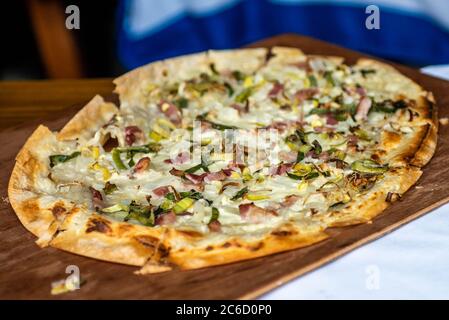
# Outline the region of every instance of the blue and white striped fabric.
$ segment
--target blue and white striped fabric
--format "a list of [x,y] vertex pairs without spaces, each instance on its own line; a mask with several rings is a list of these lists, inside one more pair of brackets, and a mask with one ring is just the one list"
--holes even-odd
[[[216,49],[235,48],[265,37],[287,32],[294,32],[315,37],[368,53],[410,64],[421,65],[449,63],[449,1],[445,0],[162,0],[122,0],[119,7],[118,18],[118,50],[121,61],[126,68],[130,69],[155,60],[212,48]],[[380,30],[368,30],[365,26],[365,21],[368,16],[365,12],[365,8],[372,3],[380,7]]]

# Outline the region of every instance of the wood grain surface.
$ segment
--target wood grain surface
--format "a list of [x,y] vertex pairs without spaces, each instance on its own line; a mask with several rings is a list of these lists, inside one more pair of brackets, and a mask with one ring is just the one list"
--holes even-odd
[[16,81],[0,82],[0,130],[28,121],[39,120],[74,105],[79,105],[90,100],[96,94],[105,95],[109,95],[113,89],[112,79],[86,79],[82,80],[62,80],[40,81]]
[[[39,249],[35,242],[35,237],[21,225],[7,201],[6,187],[13,164],[13,159],[25,140],[35,128],[38,122],[42,122],[57,130],[73,115],[74,107],[63,114],[47,121],[38,121],[17,127],[6,128],[0,134],[0,162],[1,166],[0,183],[2,200],[0,204],[0,298],[5,299],[17,298],[22,299],[179,299],[220,299],[253,298],[290,280],[322,265],[360,246],[381,236],[449,201],[449,189],[446,184],[449,179],[449,168],[447,161],[449,154],[449,132],[447,126],[441,126],[437,151],[432,161],[424,169],[424,173],[418,184],[405,194],[403,200],[394,204],[371,223],[343,228],[335,228],[328,231],[331,235],[330,239],[309,247],[238,263],[204,269],[189,271],[174,271],[166,273],[144,276],[133,275],[136,268],[94,260],[68,253],[52,248]],[[267,39],[252,46],[263,46],[282,45],[299,47],[307,53],[343,56],[352,64],[361,54],[305,37],[290,34]],[[449,83],[424,75],[413,69],[397,66],[404,73],[435,94],[441,118],[449,116]],[[63,279],[67,276],[64,271],[69,264],[78,266],[85,284],[77,291],[57,296],[50,296],[50,285],[52,281]],[[33,104],[32,97],[20,96],[16,93],[17,99],[27,100],[29,105]],[[47,91],[48,99],[52,100],[52,91]],[[78,88],[74,86],[72,98]]]

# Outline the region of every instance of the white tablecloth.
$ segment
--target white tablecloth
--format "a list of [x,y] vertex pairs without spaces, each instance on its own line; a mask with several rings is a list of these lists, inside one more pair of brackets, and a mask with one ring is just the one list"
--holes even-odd
[[[449,299],[449,203],[404,226],[395,231],[340,258],[314,271],[288,283],[264,295],[260,299]],[[423,68],[423,72],[449,79],[449,65],[445,66],[434,66]]]

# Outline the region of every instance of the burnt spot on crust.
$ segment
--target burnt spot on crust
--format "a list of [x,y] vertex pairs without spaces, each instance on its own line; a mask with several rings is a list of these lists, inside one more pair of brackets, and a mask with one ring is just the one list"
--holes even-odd
[[61,205],[57,204],[51,209],[51,210],[54,217],[59,220],[67,211],[65,207]]
[[248,249],[249,251],[253,251],[254,252],[259,250],[264,246],[264,242],[262,241],[259,242],[253,246],[249,246]]
[[160,259],[162,259],[168,257],[170,252],[170,248],[165,246],[164,244],[160,243],[158,247],[157,248],[157,252]]
[[435,104],[435,103],[428,100],[428,108],[429,112],[428,117],[429,119],[433,119],[435,111],[434,112]]
[[194,231],[186,231],[182,230],[181,232],[181,230],[179,231],[178,232],[188,237],[195,238],[201,238],[203,235],[201,233]]
[[29,200],[24,201],[24,202],[22,205],[23,210],[27,212],[39,212],[40,208],[37,201],[34,198]]
[[112,232],[109,221],[99,218],[94,218],[90,219],[87,226],[86,233],[94,232],[98,232],[107,234]]
[[229,242],[226,242],[222,244],[221,247],[224,248],[228,248],[232,246],[233,245]]
[[269,47],[265,56],[265,63],[268,63],[272,58],[276,56],[277,55],[273,53],[273,49],[271,46],[270,49]]
[[214,249],[214,247],[212,246],[207,246],[205,249],[205,251],[210,251]]
[[284,230],[275,230],[277,231],[273,231],[271,234],[278,237],[283,237],[290,236],[294,234],[292,231]]
[[129,232],[133,230],[134,229],[134,225],[128,224],[120,224],[117,231],[118,235],[120,235],[120,236]]
[[147,235],[142,235],[134,237],[138,242],[146,247],[154,249],[156,248],[159,242],[159,240],[158,238]]
[[401,194],[393,192],[388,192],[386,198],[386,200],[384,201],[391,203],[395,202],[402,199],[402,198]]

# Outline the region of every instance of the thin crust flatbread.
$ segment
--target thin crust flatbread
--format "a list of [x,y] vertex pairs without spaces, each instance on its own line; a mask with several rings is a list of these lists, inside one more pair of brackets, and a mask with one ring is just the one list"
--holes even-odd
[[[39,126],[29,138],[17,156],[8,187],[9,198],[13,208],[23,225],[38,238],[37,243],[41,246],[50,246],[74,253],[98,259],[142,267],[139,273],[152,273],[178,269],[195,269],[249,259],[303,247],[325,240],[328,236],[324,230],[328,227],[337,227],[369,222],[386,208],[393,195],[402,195],[418,180],[422,173],[421,168],[430,161],[436,147],[438,126],[436,105],[432,95],[387,64],[368,59],[360,59],[353,70],[370,70],[376,77],[359,76],[358,82],[367,90],[384,90],[385,94],[415,101],[409,108],[397,111],[397,123],[404,123],[408,133],[397,130],[382,131],[376,151],[372,155],[380,162],[389,164],[391,169],[382,175],[382,181],[342,208],[334,208],[307,220],[280,223],[268,231],[233,235],[217,232],[203,233],[167,225],[147,226],[112,219],[96,211],[86,183],[91,180],[73,179],[66,183],[55,183],[54,179],[60,179],[61,171],[54,172],[50,166],[49,156],[76,150],[83,146],[102,145],[106,139],[115,138],[121,146],[126,139],[115,126],[109,132],[104,128],[115,121],[128,121],[135,112],[141,117],[135,120],[138,125],[146,129],[147,106],[150,92],[167,82],[176,83],[186,81],[203,73],[209,73],[212,64],[215,72],[225,73],[233,69],[249,74],[281,69],[285,66],[302,66],[313,61],[318,69],[323,65],[338,69],[343,63],[343,59],[338,57],[307,56],[297,48],[275,47],[270,50],[264,48],[205,52],[156,62],[129,72],[114,81],[121,102],[120,109],[96,95],[59,133],[52,132],[44,126]],[[96,162],[88,170],[98,170],[104,172],[104,168]]]

